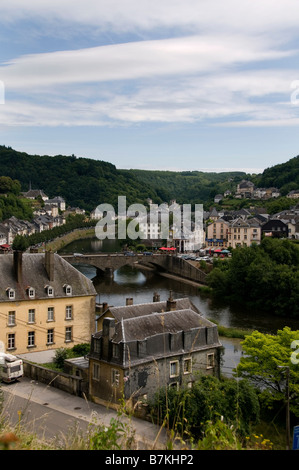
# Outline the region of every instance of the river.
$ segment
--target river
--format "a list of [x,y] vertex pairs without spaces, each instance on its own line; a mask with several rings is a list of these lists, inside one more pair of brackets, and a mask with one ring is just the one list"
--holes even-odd
[[[224,326],[247,329],[256,329],[264,333],[275,333],[286,325],[294,329],[299,329],[299,320],[276,317],[254,310],[247,310],[224,305],[220,298],[215,302],[208,297],[199,293],[198,287],[187,282],[161,276],[151,271],[139,271],[128,266],[114,272],[114,279],[96,278],[96,268],[81,264],[75,267],[92,280],[98,294],[97,302],[101,303],[106,302],[110,305],[117,306],[126,305],[126,298],[133,298],[134,304],[150,302],[153,300],[153,294],[158,292],[161,300],[166,300],[171,289],[174,298],[188,297],[200,311],[203,316]],[[117,242],[110,240],[102,240],[94,239],[84,239],[75,241],[63,249],[63,253],[71,253],[114,252],[118,250]],[[224,347],[224,358],[223,373],[229,376],[231,370],[237,365],[242,354],[242,349],[239,340],[221,337],[221,342]]]

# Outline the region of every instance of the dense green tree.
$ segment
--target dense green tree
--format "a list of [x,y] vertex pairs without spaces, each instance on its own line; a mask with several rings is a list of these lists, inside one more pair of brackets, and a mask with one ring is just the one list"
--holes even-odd
[[237,368],[237,376],[249,379],[260,391],[260,399],[265,403],[270,406],[276,401],[285,401],[286,377],[282,372],[282,368],[289,367],[289,375],[290,409],[298,418],[299,414],[299,367],[298,369],[299,356],[297,357],[296,352],[299,348],[299,330],[293,331],[287,326],[282,330],[278,330],[276,335],[265,334],[255,331],[246,337],[242,344],[242,348],[244,353]]
[[299,246],[289,240],[264,238],[260,245],[253,245],[249,247],[240,247],[232,251],[232,258],[224,263],[216,262],[214,267],[207,277],[207,283],[213,290],[214,296],[248,306],[248,307],[284,316],[299,316]]

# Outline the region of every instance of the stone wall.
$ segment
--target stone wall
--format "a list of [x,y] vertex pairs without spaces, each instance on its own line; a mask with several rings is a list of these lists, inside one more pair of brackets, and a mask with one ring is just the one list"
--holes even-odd
[[34,364],[23,359],[24,375],[25,376],[34,380],[54,387],[76,396],[84,396],[88,397],[88,383],[80,377],[75,376],[67,374],[63,372],[59,372],[48,369],[37,364]]

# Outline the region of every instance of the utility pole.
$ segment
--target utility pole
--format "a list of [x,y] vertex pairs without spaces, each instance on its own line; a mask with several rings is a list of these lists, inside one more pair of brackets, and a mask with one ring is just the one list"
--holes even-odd
[[286,445],[286,449],[289,450],[290,448],[290,419],[289,400],[289,371],[290,373],[289,367],[286,367],[286,438],[287,442]]
[[286,450],[290,450],[290,408],[289,385],[289,379],[290,371],[289,366],[278,366],[278,368],[284,369],[286,373],[286,390],[285,394],[286,400]]

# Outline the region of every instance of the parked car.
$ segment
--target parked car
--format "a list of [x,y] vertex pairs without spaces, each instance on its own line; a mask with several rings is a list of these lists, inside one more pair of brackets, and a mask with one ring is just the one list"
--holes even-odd
[[143,252],[143,255],[148,256],[152,255],[154,253],[150,252]]
[[127,251],[129,252],[125,252],[124,255],[127,256],[135,256],[135,253],[131,252]]

